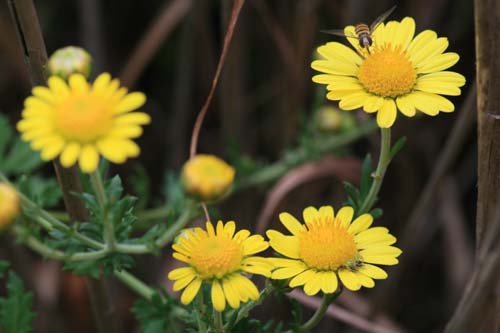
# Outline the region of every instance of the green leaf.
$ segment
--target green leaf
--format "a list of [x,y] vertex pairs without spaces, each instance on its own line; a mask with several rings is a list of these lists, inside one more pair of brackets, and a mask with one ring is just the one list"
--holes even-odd
[[34,201],[37,205],[43,208],[49,207],[53,207],[57,205],[62,197],[62,193],[58,184],[54,179],[46,179],[36,176],[31,175],[31,176],[22,175],[17,182],[19,190],[29,198]]
[[360,200],[363,201],[366,197],[368,194],[370,188],[373,181],[373,177],[371,176],[372,170],[372,162],[371,155],[367,154],[363,162],[362,167],[361,179],[360,188]]
[[370,215],[372,215],[374,219],[376,219],[380,218],[383,214],[383,210],[380,208],[376,208],[370,211]]
[[346,181],[343,182],[344,188],[348,196],[348,200],[351,205],[352,203],[352,205],[355,211],[360,204],[360,193],[358,189],[352,184]]
[[154,294],[150,302],[142,299],[136,301],[131,310],[139,322],[142,333],[166,333],[183,332],[184,330],[181,323],[177,320],[178,316],[176,303],[173,299],[167,298],[164,301],[159,294]]
[[26,292],[22,282],[18,276],[12,271],[9,274],[7,284],[7,293],[6,297],[0,299],[0,326],[2,332],[11,333],[27,333],[32,332],[32,323],[36,315],[32,311],[33,296],[31,292]]
[[390,151],[390,159],[393,159],[401,150],[404,146],[406,142],[406,137],[400,137],[392,147]]

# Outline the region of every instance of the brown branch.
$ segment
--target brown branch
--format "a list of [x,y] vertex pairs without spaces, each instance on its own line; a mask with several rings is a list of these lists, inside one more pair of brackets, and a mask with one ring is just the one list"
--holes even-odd
[[498,139],[500,135],[500,86],[497,81],[500,76],[500,42],[500,32],[497,25],[500,20],[500,3],[493,0],[474,0],[475,16],[477,83],[478,153],[478,192],[476,226],[476,237],[478,253],[476,267],[472,278],[453,317],[447,327],[447,332],[500,332],[500,295],[497,290],[500,278],[500,248],[498,241],[500,234],[500,151],[498,147]]
[[190,158],[196,155],[199,135],[204,119],[213,98],[218,82],[229,48],[230,44],[235,28],[239,15],[245,0],[235,0],[232,11],[224,41],[222,52],[218,63],[216,71],[209,94],[196,119],[192,134],[190,149]]
[[168,36],[173,29],[177,26],[183,17],[187,15],[193,4],[193,0],[175,0],[166,4],[163,8],[161,13],[156,19],[144,35],[127,61],[122,72],[119,77],[123,85],[128,87],[132,87],[141,73],[150,61],[162,43]]
[[[31,80],[33,86],[46,84],[47,76],[46,70],[47,56],[46,49],[36,11],[32,0],[7,0],[8,4],[20,44],[29,72]],[[88,219],[88,214],[82,201],[72,194],[81,192],[82,188],[78,172],[76,167],[67,169],[62,167],[56,160],[53,162],[58,181],[63,193],[63,197],[66,209],[72,221],[84,221]],[[87,279],[89,287],[91,291],[91,299],[100,300],[100,303],[93,303],[95,318],[100,332],[115,332],[113,316],[107,294],[101,293],[104,280],[99,280]],[[93,290],[101,290],[99,294],[95,294]]]

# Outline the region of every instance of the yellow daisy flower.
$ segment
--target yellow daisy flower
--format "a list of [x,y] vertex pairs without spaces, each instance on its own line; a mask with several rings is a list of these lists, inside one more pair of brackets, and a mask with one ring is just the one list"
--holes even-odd
[[127,93],[127,89],[119,86],[119,81],[115,79],[111,80],[111,76],[107,73],[103,73],[90,85],[82,74],[74,74],[70,76],[67,83],[58,76],[51,76],[48,81],[48,87],[39,86],[32,89],[32,95],[25,100],[21,119],[17,125],[18,130],[22,133],[22,139],[31,142],[32,149],[41,151],[41,158],[46,161],[52,160],[59,156],[61,164],[65,167],[70,167],[78,161],[82,171],[86,173],[92,172],[97,168],[100,154],[113,163],[124,163],[127,158],[139,156],[140,151],[139,146],[130,139],[139,137],[142,133],[142,125],[150,123],[150,118],[147,114],[140,112],[130,112],[144,105],[146,99],[144,94],[139,92]]
[[[448,46],[448,38],[440,37],[432,30],[425,30],[414,37],[415,23],[412,18],[406,17],[401,22],[395,21],[380,24],[373,33],[373,44],[369,50],[360,47],[358,39],[353,37],[347,37],[354,50],[338,42],[331,42],[319,47],[317,51],[325,59],[313,61],[312,68],[323,73],[313,77],[314,82],[327,85],[327,98],[331,100],[340,100],[339,106],[344,110],[352,110],[361,108],[368,113],[377,112],[377,122],[380,127],[385,128],[391,127],[396,119],[397,109],[406,116],[413,117],[417,110],[433,117],[440,112],[454,112],[454,105],[446,98],[440,95],[460,95],[460,87],[465,84],[465,78],[460,74],[444,70],[455,64],[459,59],[459,55],[451,52],[443,53]],[[356,36],[354,26],[347,26],[344,30],[345,36]]]
[[233,183],[235,174],[235,169],[221,159],[213,155],[198,154],[186,162],[183,168],[181,179],[187,193],[198,197],[204,200],[210,200],[218,198],[226,192]]
[[0,229],[6,227],[12,223],[14,219],[20,212],[20,200],[16,190],[9,185],[4,183],[0,183]]
[[236,226],[233,220],[224,224],[219,220],[215,229],[211,222],[206,222],[206,231],[199,227],[192,230],[185,230],[182,235],[172,247],[174,250],[173,257],[178,260],[187,263],[187,266],[173,270],[168,274],[168,278],[175,281],[173,287],[174,291],[184,290],[181,296],[181,302],[187,305],[194,299],[203,283],[211,284],[211,299],[215,310],[221,312],[226,308],[226,301],[232,309],[238,308],[241,302],[259,299],[259,290],[244,273],[257,274],[269,277],[273,266],[268,259],[253,255],[268,248],[269,244],[259,235],[250,235],[250,231],[243,229],[234,234]]
[[286,235],[274,230],[268,230],[266,234],[269,238],[271,247],[286,258],[276,258],[272,259],[276,269],[272,273],[271,279],[292,279],[288,282],[290,287],[304,286],[304,292],[308,295],[315,295],[321,290],[324,294],[334,293],[338,287],[338,277],[345,287],[350,290],[359,290],[362,286],[369,288],[374,287],[374,279],[387,279],[387,272],[372,264],[393,265],[398,263],[397,257],[401,254],[401,250],[390,245],[396,243],[396,238],[389,233],[387,228],[381,227],[370,228],[374,218],[369,214],[362,214],[351,223],[354,212],[353,207],[343,206],[335,216],[332,206],[323,206],[318,210],[312,207],[308,207],[303,211],[304,225],[288,213],[281,213],[279,217],[284,226],[293,235]]

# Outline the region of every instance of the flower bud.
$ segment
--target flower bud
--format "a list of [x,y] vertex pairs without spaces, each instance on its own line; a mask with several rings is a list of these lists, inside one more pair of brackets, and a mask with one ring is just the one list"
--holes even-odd
[[48,61],[48,70],[50,75],[56,75],[66,80],[68,79],[71,74],[79,73],[83,75],[87,78],[90,76],[92,64],[92,58],[88,52],[82,48],[73,46],[69,46],[57,50],[51,55]]
[[0,229],[4,228],[11,224],[20,212],[20,202],[19,197],[17,191],[13,187],[9,185],[4,183],[0,183]]
[[234,168],[229,165],[224,161],[213,155],[199,154],[187,161],[183,167],[181,179],[186,192],[191,195],[199,198],[204,201],[217,199],[225,193],[233,183],[235,172]]
[[319,129],[328,132],[334,132],[338,130],[341,126],[343,114],[338,108],[331,106],[322,106],[316,115],[316,122]]

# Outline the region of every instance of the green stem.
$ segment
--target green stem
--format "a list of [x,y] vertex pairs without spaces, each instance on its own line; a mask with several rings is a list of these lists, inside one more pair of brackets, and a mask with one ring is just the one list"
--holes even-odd
[[391,133],[390,128],[381,128],[381,145],[379,158],[377,167],[375,172],[373,175],[373,181],[371,187],[367,196],[362,204],[359,209],[357,213],[359,215],[369,212],[372,208],[377,199],[378,194],[381,187],[386,170],[390,163],[391,159],[390,151],[391,147]]
[[105,241],[108,248],[113,252],[116,248],[116,242],[114,232],[114,227],[112,222],[109,218],[108,209],[108,200],[107,196],[101,176],[98,169],[90,174],[90,181],[94,192],[96,196],[102,212],[102,216],[104,229],[103,230],[103,237]]
[[205,318],[206,308],[204,301],[203,290],[200,290],[197,296],[196,297],[196,304],[195,308],[197,317],[197,321],[199,330],[199,333],[206,333],[207,329],[206,324],[204,318]]
[[337,297],[342,292],[340,288],[339,291],[333,294],[324,294],[321,304],[311,318],[305,323],[295,330],[289,330],[284,333],[295,333],[308,332],[318,324],[324,316],[329,306]]
[[64,252],[50,247],[43,243],[35,237],[31,236],[27,230],[19,226],[13,226],[11,230],[22,242],[34,251],[46,258],[68,262],[82,261],[87,260],[97,260],[104,257],[108,252],[105,248],[97,251],[85,252],[79,252],[71,254],[68,254]]
[[224,331],[224,327],[222,317],[222,312],[220,312],[214,309],[213,313],[214,319],[214,328],[215,332],[219,333],[223,333]]
[[114,273],[115,277],[119,279],[123,283],[142,297],[151,302],[152,297],[156,291],[150,287],[136,277],[130,273],[124,270],[116,270],[112,273]]

